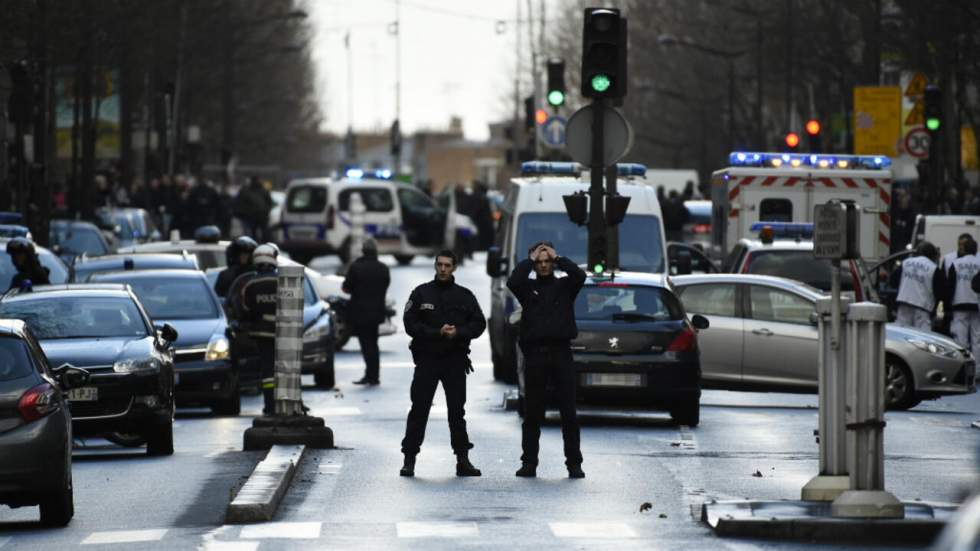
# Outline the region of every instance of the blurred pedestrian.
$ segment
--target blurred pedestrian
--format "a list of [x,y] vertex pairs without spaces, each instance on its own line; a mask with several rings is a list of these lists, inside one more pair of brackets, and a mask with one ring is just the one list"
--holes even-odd
[[9,240],[6,246],[6,250],[16,271],[12,279],[8,290],[21,288],[29,283],[33,286],[49,284],[49,270],[41,264],[34,245],[31,241],[23,237],[16,237]]
[[914,328],[925,331],[932,331],[932,317],[938,303],[946,294],[946,286],[944,272],[936,266],[939,259],[938,249],[928,241],[923,241],[918,245],[915,255],[903,261],[901,265],[892,275],[893,283],[897,280],[898,286],[896,323],[901,326]]
[[357,336],[362,355],[365,363],[365,375],[360,379],[353,382],[359,385],[380,385],[380,354],[378,344],[379,325],[385,321],[387,314],[386,293],[390,283],[390,274],[387,266],[378,260],[377,244],[373,238],[367,236],[362,245],[362,256],[351,264],[342,285],[342,290],[351,296],[348,308],[347,322],[352,329],[352,334]]
[[208,180],[199,180],[189,189],[185,202],[185,207],[188,214],[188,221],[186,225],[192,234],[197,228],[208,225],[217,225],[220,199],[217,192]]
[[253,176],[249,178],[248,183],[239,191],[234,204],[234,213],[241,221],[245,228],[245,233],[253,235],[256,239],[267,240],[269,214],[274,205],[271,195],[258,178]]
[[488,196],[488,188],[485,183],[478,181],[474,183],[474,198],[473,221],[477,227],[478,235],[478,239],[477,250],[485,251],[493,244],[494,238],[494,227],[492,210]]

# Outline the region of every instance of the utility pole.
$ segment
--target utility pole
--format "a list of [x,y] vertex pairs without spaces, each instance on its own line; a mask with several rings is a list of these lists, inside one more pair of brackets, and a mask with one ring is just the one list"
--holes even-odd
[[174,95],[172,99],[172,115],[169,122],[168,133],[168,173],[173,180],[175,173],[176,151],[179,146],[179,136],[182,80],[184,56],[184,48],[187,13],[187,2],[182,0],[180,8],[180,19],[177,44],[177,61],[174,90]]
[[[395,113],[396,131],[400,134],[401,130],[400,118],[401,110],[401,45],[400,10],[401,0],[396,0],[396,19],[395,23],[396,55],[396,69],[395,98],[396,100]],[[401,140],[399,135],[398,139],[399,145],[395,150],[393,162],[392,172],[395,176],[400,173],[400,167],[401,149],[400,144]]]
[[32,225],[35,240],[44,247],[48,245],[51,204],[52,200],[48,182],[48,154],[47,143],[48,131],[47,116],[49,87],[48,82],[50,77],[47,59],[47,0],[37,0],[37,21],[39,22],[38,37],[35,55],[36,72],[34,77],[39,80],[35,95],[34,146],[35,159],[31,169],[32,183],[31,195],[38,208],[38,219]]
[[515,62],[514,85],[514,106],[512,126],[512,157],[514,165],[519,167],[520,163],[520,156],[521,144],[519,143],[520,129],[519,115],[521,106],[520,89],[521,59],[521,41],[520,36],[521,4],[521,0],[515,0],[516,4],[515,35]]

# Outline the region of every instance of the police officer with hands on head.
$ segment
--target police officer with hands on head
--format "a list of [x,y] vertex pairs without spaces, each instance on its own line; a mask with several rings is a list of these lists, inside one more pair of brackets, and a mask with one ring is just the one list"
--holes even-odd
[[29,239],[22,237],[16,237],[9,240],[6,246],[6,250],[17,272],[12,279],[9,289],[20,289],[29,282],[32,286],[49,284],[49,270],[41,265],[34,245]]
[[271,415],[275,413],[274,391],[276,318],[278,279],[278,249],[270,244],[264,244],[255,248],[251,257],[251,263],[254,269],[239,276],[232,284],[228,295],[229,309],[229,317],[237,333],[250,339],[257,346],[261,375],[261,385],[264,401],[263,415]]
[[896,323],[901,326],[910,327],[925,331],[932,331],[932,316],[938,301],[946,297],[946,280],[944,272],[936,265],[939,258],[939,252],[934,245],[927,241],[923,241],[917,246],[915,255],[903,261],[900,267],[892,275],[892,281],[898,280],[897,311]]
[[456,476],[481,476],[482,472],[470,463],[467,452],[473,447],[469,440],[465,424],[466,375],[474,371],[469,356],[469,342],[482,334],[486,327],[486,322],[475,296],[466,288],[456,284],[453,276],[458,264],[456,254],[449,250],[442,250],[437,254],[435,263],[436,275],[433,281],[420,285],[413,290],[405,307],[403,320],[406,331],[412,338],[410,348],[416,365],[410,391],[412,404],[407,420],[405,437],[402,442],[404,465],[400,471],[401,476],[414,476],[415,461],[423,440],[428,417],[437,385],[441,382],[445,393],[452,449],[457,457]]
[[[519,342],[525,361],[525,410],[522,439],[522,467],[515,474],[520,477],[535,477],[539,450],[540,428],[544,418],[547,383],[550,379],[554,384],[561,418],[567,471],[570,478],[584,478],[580,445],[580,433],[575,404],[576,376],[569,342],[577,336],[574,308],[575,300],[586,279],[586,273],[569,258],[558,256],[551,242],[538,242],[529,249],[529,258],[519,262],[507,282],[508,287],[520,303],[522,308]],[[556,278],[553,271],[556,267],[566,273],[566,277]],[[529,279],[533,267],[536,279]]]
[[358,339],[366,368],[364,377],[353,384],[374,386],[379,384],[380,361],[378,343],[378,326],[386,319],[387,311],[385,298],[387,289],[390,283],[390,276],[388,267],[378,260],[377,244],[373,238],[367,237],[362,244],[362,256],[351,264],[342,285],[342,290],[351,295],[347,320]]
[[221,299],[226,299],[232,284],[240,275],[251,270],[251,259],[252,253],[258,245],[255,240],[248,236],[241,236],[234,239],[226,248],[226,268],[220,272],[215,283],[215,292]]
[[964,255],[954,260],[948,272],[947,291],[948,299],[945,303],[952,312],[950,328],[953,339],[964,348],[971,351],[976,356],[980,351],[980,313],[978,313],[978,296],[972,287],[972,282],[980,272],[980,259],[977,255],[978,247],[977,242],[970,237],[966,242],[964,248]]
[[961,233],[957,240],[957,249],[944,255],[942,261],[945,274],[948,278],[950,269],[956,259],[962,257],[966,254],[966,244],[973,239],[971,234],[967,233]]

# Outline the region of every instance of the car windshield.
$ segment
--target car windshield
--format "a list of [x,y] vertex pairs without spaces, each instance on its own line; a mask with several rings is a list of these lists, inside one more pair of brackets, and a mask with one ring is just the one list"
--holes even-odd
[[126,283],[130,285],[149,315],[154,320],[205,319],[213,319],[219,317],[219,311],[205,280],[201,279],[154,277],[126,277],[119,274],[105,277],[96,277],[92,280],[103,282]]
[[[584,264],[587,260],[587,230],[585,226],[578,226],[571,222],[564,212],[528,213],[520,215],[518,222],[516,249],[518,261],[525,258],[527,250],[537,241],[551,241],[559,255],[568,257],[577,264]],[[622,270],[656,273],[664,271],[664,252],[662,248],[661,223],[655,215],[628,215],[619,227],[620,266]]]
[[112,297],[70,296],[53,297],[42,294],[29,298],[0,303],[0,318],[11,318],[24,320],[39,340],[54,339],[85,338],[142,337],[148,336],[148,329],[135,302],[128,298]]
[[[45,249],[38,249],[38,255],[42,266],[48,269],[49,273],[49,281],[53,284],[59,284],[67,282],[69,277],[69,273],[62,261],[49,251]],[[9,288],[11,281],[16,272],[10,257],[4,250],[0,249],[0,285],[2,285],[0,292],[4,291]]]
[[91,256],[98,256],[106,254],[108,252],[96,229],[74,227],[67,225],[52,225],[50,232],[50,243],[59,245],[67,252],[75,254],[87,254]]
[[[831,287],[831,275],[832,265],[830,260],[815,258],[812,251],[804,250],[781,250],[777,251],[752,251],[746,273],[782,277],[802,282],[823,291],[829,291]],[[841,269],[841,289],[845,291],[854,291],[853,279],[846,267]]]
[[0,381],[7,381],[20,378],[29,375],[34,369],[28,354],[28,350],[25,343],[18,338],[10,337],[2,337],[0,340]]
[[683,310],[674,296],[663,289],[655,287],[639,286],[611,283],[612,284],[589,285],[582,288],[575,301],[575,314],[577,320],[611,320],[615,319],[660,321],[679,320],[684,318]]

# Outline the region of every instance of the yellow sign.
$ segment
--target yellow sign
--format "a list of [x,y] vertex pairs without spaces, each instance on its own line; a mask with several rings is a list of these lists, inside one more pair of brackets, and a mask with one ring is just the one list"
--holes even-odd
[[915,73],[906,86],[904,95],[907,97],[915,98],[923,96],[927,83],[927,79],[923,73]]
[[963,170],[978,170],[980,163],[978,163],[977,146],[976,136],[972,127],[964,125],[961,129],[961,162]]
[[854,155],[878,155],[897,156],[901,136],[902,112],[902,89],[896,86],[882,86],[878,87],[854,87]]
[[904,126],[919,126],[924,125],[924,104],[921,99],[916,101],[912,109],[905,118]]

